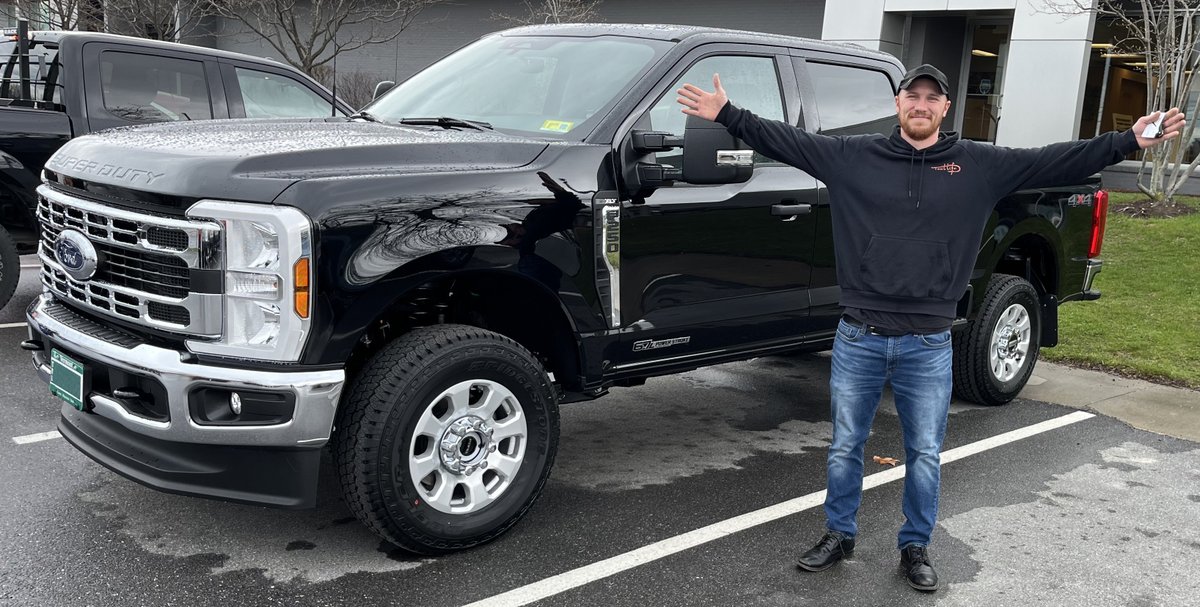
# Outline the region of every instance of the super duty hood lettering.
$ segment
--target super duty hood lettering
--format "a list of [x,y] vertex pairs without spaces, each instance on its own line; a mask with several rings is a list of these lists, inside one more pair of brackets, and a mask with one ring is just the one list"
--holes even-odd
[[82,179],[179,196],[271,202],[286,188],[300,180],[361,175],[456,172],[515,168],[528,164],[546,148],[547,142],[490,132],[425,129],[366,122],[310,120],[210,120],[181,123],[170,123],[115,129],[71,140],[47,162],[51,170]]
[[79,174],[121,181],[135,186],[140,185],[151,185],[166,174],[164,173],[110,164],[70,155],[62,155],[56,154],[47,164],[54,170],[61,172]]

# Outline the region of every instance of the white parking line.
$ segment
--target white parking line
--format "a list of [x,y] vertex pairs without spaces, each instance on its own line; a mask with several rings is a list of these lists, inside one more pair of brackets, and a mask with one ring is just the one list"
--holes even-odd
[[26,327],[28,323],[22,322],[17,323],[6,323],[0,324],[0,329],[9,328],[13,328]]
[[61,438],[61,434],[56,430],[52,431],[15,437],[12,438],[13,442],[20,445],[22,444],[26,444],[59,438]]
[[[514,607],[526,605],[677,553],[732,534],[822,505],[826,492],[822,490],[698,529],[557,575],[470,604],[463,607]],[[1094,417],[1091,413],[1080,411],[1002,434],[943,452],[940,460],[945,464],[1010,443]],[[905,466],[901,465],[869,476],[864,479],[864,490],[902,479],[905,473]]]

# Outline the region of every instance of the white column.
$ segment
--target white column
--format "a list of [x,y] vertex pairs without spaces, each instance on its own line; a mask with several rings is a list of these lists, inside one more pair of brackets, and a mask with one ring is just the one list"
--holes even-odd
[[[826,0],[822,30],[822,39],[830,42],[855,43],[874,50],[881,49],[886,0]],[[899,47],[901,40],[897,37],[893,42]]]
[[1094,19],[1093,12],[1063,20],[1063,16],[1041,13],[1038,8],[1042,4],[1037,0],[1018,0],[1014,12],[1014,18],[1003,85],[1000,116],[996,144],[1014,147],[1033,147],[1078,138]]

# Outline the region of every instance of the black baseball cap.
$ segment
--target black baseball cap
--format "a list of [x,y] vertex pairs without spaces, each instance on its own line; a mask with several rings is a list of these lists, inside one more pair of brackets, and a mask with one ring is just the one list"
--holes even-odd
[[949,96],[949,90],[948,81],[944,73],[935,67],[929,64],[923,64],[910,70],[905,74],[900,83],[898,89],[904,90],[910,87],[918,78],[928,78],[934,81],[943,95]]

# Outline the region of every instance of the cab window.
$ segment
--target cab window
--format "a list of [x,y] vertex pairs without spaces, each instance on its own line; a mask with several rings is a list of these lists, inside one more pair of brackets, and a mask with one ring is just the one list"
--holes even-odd
[[291,78],[267,72],[237,67],[235,70],[243,101],[247,118],[306,118],[331,116],[331,103],[307,86]]
[[[683,136],[687,116],[681,112],[682,107],[677,101],[677,91],[686,82],[709,92],[713,89],[713,73],[719,74],[722,84],[732,103],[763,118],[783,121],[784,113],[780,84],[773,57],[737,56],[707,56],[693,65],[666,91],[650,112],[650,130],[669,132],[679,136]],[[658,163],[681,165],[682,151],[678,149],[656,155]],[[755,163],[775,163],[769,159],[755,152]]]
[[104,108],[114,116],[133,122],[147,122],[209,119],[213,117],[203,63],[198,61],[105,50],[100,56],[100,65]]
[[831,135],[883,134],[890,135],[897,120],[896,116],[895,93],[890,80],[883,72],[862,68],[809,62],[807,66],[812,79],[820,117],[821,133]]

